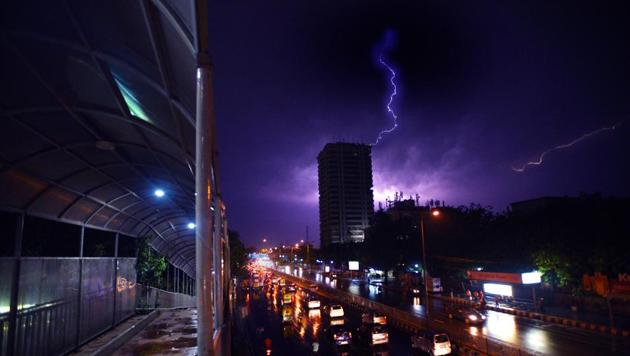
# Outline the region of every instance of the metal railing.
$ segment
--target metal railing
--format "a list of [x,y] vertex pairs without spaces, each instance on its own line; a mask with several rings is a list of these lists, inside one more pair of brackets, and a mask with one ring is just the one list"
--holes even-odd
[[[136,293],[135,274],[135,258],[78,258],[22,257],[21,262],[20,278],[17,290],[18,306],[15,315],[15,330],[10,330],[12,313],[8,312],[0,314],[0,355],[58,355],[65,354],[129,317],[135,312]],[[5,259],[5,266],[14,259]]]

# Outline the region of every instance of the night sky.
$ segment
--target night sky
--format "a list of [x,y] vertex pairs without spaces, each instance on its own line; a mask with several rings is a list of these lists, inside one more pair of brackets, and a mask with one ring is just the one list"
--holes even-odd
[[[210,34],[215,68],[214,83],[222,191],[227,204],[230,227],[240,232],[245,243],[259,245],[263,235],[274,244],[302,239],[308,224],[311,241],[319,242],[316,156],[326,143],[338,140],[369,143],[393,123],[385,108],[390,90],[387,74],[378,63],[375,47],[389,29],[398,35],[388,58],[398,72],[399,94],[392,105],[398,115],[399,127],[373,148],[374,202],[382,202],[395,191],[421,195],[421,200],[440,199],[451,205],[478,203],[503,211],[510,202],[548,195],[576,195],[583,191],[626,196],[630,193],[630,20],[629,6],[623,2],[528,2],[320,1],[212,1],[210,19]],[[587,138],[570,148],[549,153],[541,166],[532,166],[520,174],[510,168],[536,159],[544,150],[570,142],[585,133],[622,122],[621,126]]]

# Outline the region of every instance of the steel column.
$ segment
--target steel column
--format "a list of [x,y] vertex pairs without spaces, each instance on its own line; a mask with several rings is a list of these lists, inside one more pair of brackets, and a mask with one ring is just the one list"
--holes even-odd
[[169,273],[170,269],[170,263],[167,262],[166,277],[166,286],[165,290],[168,291],[169,291],[170,277]]
[[76,339],[75,343],[77,350],[80,344],[81,316],[82,294],[83,294],[82,287],[82,276],[83,266],[84,246],[85,226],[81,226],[80,234],[79,253],[79,265],[78,288],[77,307],[76,330]]
[[212,152],[213,148],[212,136],[213,126],[213,109],[210,62],[208,57],[200,55],[198,59],[197,77],[196,118],[196,169],[195,173],[196,185],[196,228],[195,232],[196,244],[196,269],[197,291],[198,327],[197,339],[198,351],[199,356],[214,355],[214,329],[212,292],[213,286],[213,277],[212,273],[213,261],[213,236],[212,221],[214,217],[211,208],[214,191]]
[[15,354],[16,344],[17,319],[18,313],[18,306],[20,270],[24,224],[25,216],[23,212],[22,214],[18,215],[16,231],[14,243],[14,264],[11,289],[9,318],[8,339],[7,337],[8,343],[7,347],[8,355],[11,356]]
[[117,311],[116,307],[117,301],[117,292],[119,268],[118,265],[118,255],[119,237],[119,233],[115,233],[114,260],[114,266],[113,297],[113,321],[112,325],[115,326],[116,324],[116,317]]

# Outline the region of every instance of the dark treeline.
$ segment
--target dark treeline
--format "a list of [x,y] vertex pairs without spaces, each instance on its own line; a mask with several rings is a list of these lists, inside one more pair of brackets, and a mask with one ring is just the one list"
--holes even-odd
[[[612,276],[617,273],[630,271],[630,199],[606,198],[596,195],[583,195],[576,198],[543,198],[517,204],[503,213],[494,213],[491,208],[475,204],[465,206],[440,208],[441,214],[436,218],[427,214],[424,219],[426,241],[430,268],[439,268],[453,260],[487,262],[495,266],[510,266],[509,268],[527,268],[535,267],[545,273],[546,280],[557,287],[576,288],[583,273],[601,272]],[[389,269],[421,262],[421,247],[418,221],[408,217],[395,219],[385,211],[377,211],[364,244],[353,249],[358,257],[364,264]]]

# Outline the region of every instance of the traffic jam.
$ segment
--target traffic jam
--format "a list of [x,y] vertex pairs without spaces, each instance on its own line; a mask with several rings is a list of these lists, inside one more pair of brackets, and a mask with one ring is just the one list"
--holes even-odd
[[[247,301],[266,304],[266,311],[272,315],[272,320],[281,325],[256,325],[256,332],[261,335],[265,355],[286,354],[290,344],[298,344],[302,352],[308,347],[308,354],[373,355],[425,354],[436,355],[451,355],[451,345],[448,335],[443,333],[428,333],[413,335],[389,326],[387,316],[372,310],[358,310],[321,297],[317,284],[303,285],[296,285],[282,276],[264,268],[253,266],[249,266],[250,278],[242,281],[243,290],[247,293]],[[269,329],[280,327],[281,337],[274,338]],[[454,317],[460,317],[461,313],[453,309]],[[486,317],[479,316],[479,321]]]

